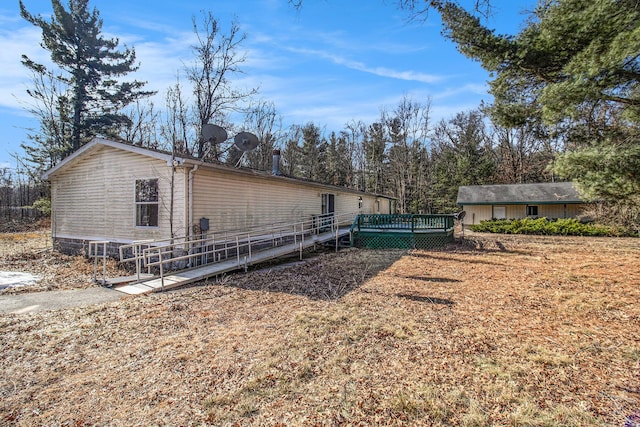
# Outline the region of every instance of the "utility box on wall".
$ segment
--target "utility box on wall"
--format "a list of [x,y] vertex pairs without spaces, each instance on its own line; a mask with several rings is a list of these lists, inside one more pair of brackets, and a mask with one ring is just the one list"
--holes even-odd
[[201,232],[204,232],[209,230],[209,218],[203,218],[200,218],[199,223],[200,221],[200,228]]

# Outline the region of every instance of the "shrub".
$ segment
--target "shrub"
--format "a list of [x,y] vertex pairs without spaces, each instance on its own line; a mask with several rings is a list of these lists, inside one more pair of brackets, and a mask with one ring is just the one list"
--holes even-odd
[[41,198],[37,200],[36,200],[31,207],[38,210],[41,213],[46,216],[52,215],[51,214],[51,200],[47,198]]
[[584,236],[620,236],[626,234],[613,227],[594,224],[585,224],[574,218],[563,219],[531,218],[524,218],[522,219],[498,220],[483,221],[479,224],[471,225],[470,230],[478,232],[501,233],[508,234],[559,235]]

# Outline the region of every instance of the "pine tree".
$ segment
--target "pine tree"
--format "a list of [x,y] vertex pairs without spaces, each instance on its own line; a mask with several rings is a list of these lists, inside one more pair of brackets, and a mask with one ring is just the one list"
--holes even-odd
[[[454,41],[463,54],[478,61],[495,76],[489,85],[496,101],[490,110],[493,121],[509,127],[534,126],[542,122],[561,131],[566,139],[568,151],[555,160],[555,171],[564,178],[576,181],[589,197],[613,201],[639,199],[640,174],[627,172],[636,170],[640,122],[640,9],[636,0],[556,0],[541,1],[518,35],[499,35],[482,24],[480,19],[453,2],[431,2],[441,15],[445,26],[445,35]],[[621,186],[625,191],[610,191]]]
[[88,0],[70,0],[66,10],[60,0],[52,0],[53,14],[49,21],[38,15],[34,17],[20,0],[21,17],[42,30],[42,47],[49,52],[55,68],[50,69],[23,55],[22,62],[34,75],[34,88],[28,91],[37,104],[36,110],[40,110],[41,133],[30,138],[45,154],[51,145],[62,152],[63,157],[78,149],[96,135],[117,137],[121,126],[129,124],[129,118],[122,111],[128,104],[154,93],[142,90],[146,83],[137,81],[120,82],[118,78],[137,70],[135,50],[127,48],[119,50],[119,39],[107,39],[102,36],[102,21],[96,8],[89,12]]

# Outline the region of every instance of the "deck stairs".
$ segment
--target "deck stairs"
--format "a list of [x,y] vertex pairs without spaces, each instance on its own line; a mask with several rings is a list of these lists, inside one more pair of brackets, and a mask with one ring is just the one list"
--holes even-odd
[[[136,263],[136,274],[125,278],[108,279],[103,277],[100,282],[126,294],[137,295],[166,290],[193,283],[211,277],[242,269],[246,271],[249,266],[293,254],[299,253],[302,260],[303,250],[316,245],[330,243],[337,250],[345,240],[349,239],[352,224],[356,214],[349,213],[344,215],[317,216],[310,220],[287,224],[278,224],[248,231],[218,233],[195,238],[175,238],[171,240],[141,241],[119,247],[120,261]],[[95,245],[94,254],[107,253],[97,247],[105,242],[90,242]],[[97,274],[98,256],[94,256],[94,279]]]

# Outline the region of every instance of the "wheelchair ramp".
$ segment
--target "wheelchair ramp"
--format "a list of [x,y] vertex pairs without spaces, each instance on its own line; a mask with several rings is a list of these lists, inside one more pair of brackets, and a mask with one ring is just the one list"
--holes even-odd
[[[249,266],[295,253],[315,245],[324,243],[347,236],[350,232],[349,226],[310,235],[295,241],[278,246],[273,246],[255,251],[250,251],[242,255],[207,264],[199,267],[172,272],[152,279],[116,287],[113,289],[131,295],[137,295],[166,290],[190,284],[218,275],[238,270],[245,269]],[[160,255],[162,262],[157,261],[160,265],[171,262]]]

